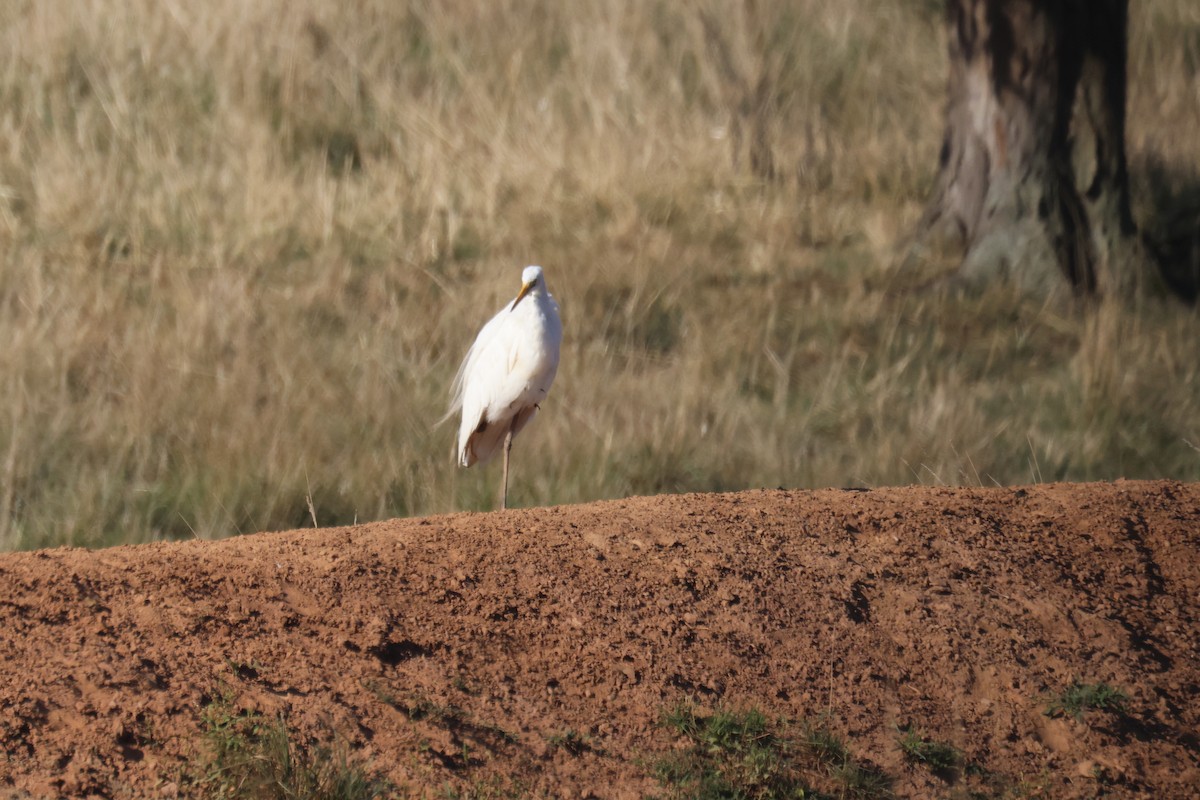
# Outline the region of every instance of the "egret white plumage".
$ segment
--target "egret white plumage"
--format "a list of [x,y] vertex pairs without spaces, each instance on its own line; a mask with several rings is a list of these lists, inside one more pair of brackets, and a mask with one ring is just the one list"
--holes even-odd
[[465,467],[489,461],[502,441],[504,461],[501,507],[506,509],[509,461],[513,438],[531,421],[547,396],[558,367],[562,330],[557,303],[547,290],[541,266],[527,266],[522,273],[522,286],[516,297],[483,326],[466,355],[453,382],[451,407],[446,417],[462,411],[458,442],[458,462]]

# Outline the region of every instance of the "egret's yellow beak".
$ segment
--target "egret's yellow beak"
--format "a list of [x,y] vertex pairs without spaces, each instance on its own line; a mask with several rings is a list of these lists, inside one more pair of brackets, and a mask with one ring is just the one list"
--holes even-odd
[[524,284],[512,304],[510,311],[516,308],[517,304],[530,292],[537,281],[532,281]]

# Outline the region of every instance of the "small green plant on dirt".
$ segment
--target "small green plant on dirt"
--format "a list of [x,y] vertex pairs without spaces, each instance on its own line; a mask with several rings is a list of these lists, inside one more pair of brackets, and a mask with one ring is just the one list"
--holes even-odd
[[701,716],[691,704],[681,703],[664,715],[662,724],[689,740],[688,746],[661,759],[655,766],[655,775],[672,797],[705,800],[736,797],[753,798],[785,798],[805,796],[805,789],[791,762],[788,742],[776,735],[766,717],[754,709],[742,712],[720,710],[710,716]]
[[935,773],[948,773],[962,766],[964,761],[962,752],[951,745],[928,739],[913,727],[898,729],[897,742],[905,757],[910,763],[923,766]]
[[805,720],[801,727],[801,739],[802,749],[810,761],[826,770],[832,781],[838,797],[863,798],[890,797],[890,782],[887,777],[878,771],[863,765],[854,759],[844,741],[828,727],[828,719],[824,714],[814,719]]
[[1076,680],[1071,686],[1058,696],[1050,700],[1044,712],[1046,716],[1057,717],[1068,715],[1080,721],[1086,711],[1093,710],[1106,711],[1123,716],[1129,712],[1127,707],[1128,695],[1120,689],[1112,687],[1105,683],[1086,684]]
[[664,713],[661,725],[683,736],[687,745],[661,758],[654,766],[655,776],[667,791],[667,797],[712,800],[731,798],[743,800],[828,797],[812,787],[822,782],[836,786],[834,796],[853,798],[886,797],[888,783],[883,776],[856,763],[840,740],[821,725],[805,723],[797,739],[786,721],[772,721],[756,708],[743,711],[719,709],[710,715],[702,715],[692,703],[683,702]]
[[231,694],[224,692],[205,706],[201,716],[206,753],[198,763],[191,765],[183,781],[184,796],[220,800],[366,800],[383,796],[392,788],[383,782],[371,779],[363,770],[348,763],[345,752],[335,752],[326,748],[310,749],[295,743],[283,719],[270,719],[256,712],[240,712],[234,706]]
[[803,746],[813,759],[831,768],[836,767],[851,760],[850,754],[841,738],[828,728],[824,716],[803,722],[801,729]]

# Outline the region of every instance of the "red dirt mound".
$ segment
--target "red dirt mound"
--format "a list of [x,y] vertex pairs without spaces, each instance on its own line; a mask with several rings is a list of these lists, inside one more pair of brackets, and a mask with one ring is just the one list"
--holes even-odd
[[[400,520],[350,527],[99,550],[62,549],[0,556],[0,657],[1,796],[137,797],[187,794],[187,766],[205,757],[201,712],[222,693],[238,708],[281,716],[298,742],[340,742],[355,763],[413,795],[488,786],[534,797],[640,797],[664,791],[653,777],[654,760],[681,743],[658,721],[683,697],[706,709],[756,707],[774,717],[820,719],[844,740],[854,756],[889,777],[895,797],[1010,796],[1192,798],[1200,791],[1200,624],[1200,484],[1124,482],[1006,489],[897,488],[877,490],[771,491],[641,498],[579,506]],[[1046,717],[1047,702],[1077,680],[1120,688],[1129,696],[1126,713],[1091,712],[1080,719]],[[896,727],[910,724],[963,752],[973,768],[939,776],[903,760]]]

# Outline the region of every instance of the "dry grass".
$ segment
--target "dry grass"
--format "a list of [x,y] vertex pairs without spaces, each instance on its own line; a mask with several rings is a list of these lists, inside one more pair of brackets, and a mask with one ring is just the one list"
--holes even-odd
[[[100,544],[309,525],[308,495],[322,524],[492,505],[498,475],[453,468],[450,425],[433,430],[458,360],[476,329],[513,290],[522,265],[542,263],[567,323],[562,368],[548,408],[517,444],[511,499],[518,504],[558,503],[663,491],[918,482],[974,483],[1159,476],[1200,479],[1200,374],[1196,311],[1157,301],[1079,309],[1036,305],[1001,290],[970,299],[907,292],[889,265],[930,184],[938,145],[944,62],[939,4],[883,0],[735,3],[450,3],[89,0],[0,5],[0,502],[0,545]],[[1134,8],[1130,154],[1169,165],[1200,164],[1200,11],[1190,0],[1155,0]],[[1138,214],[1145,223],[1164,188],[1141,180]]]

